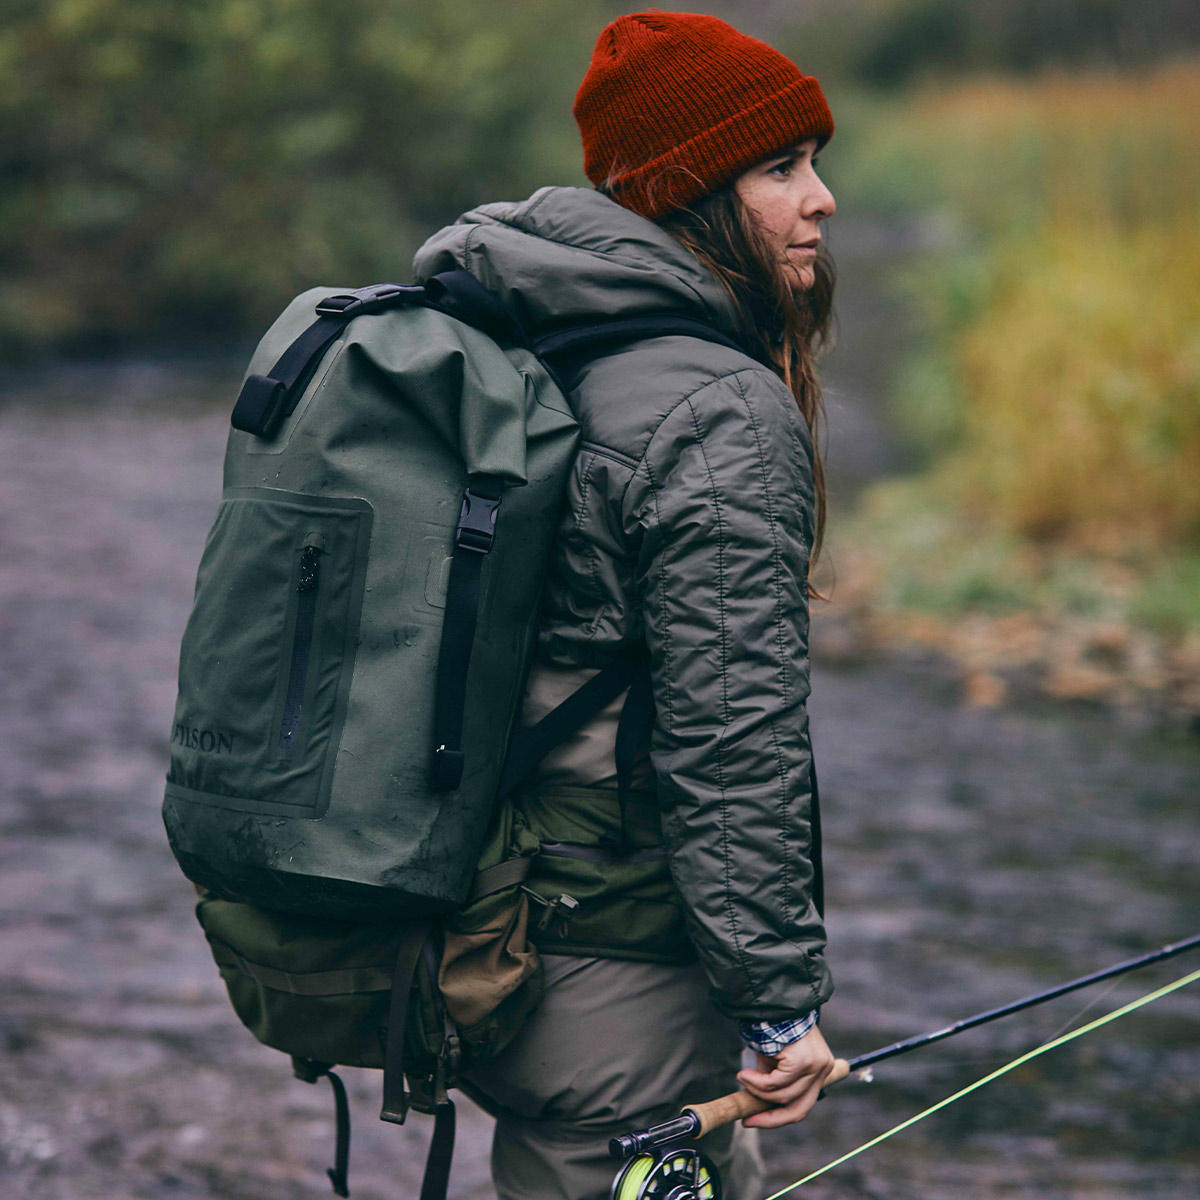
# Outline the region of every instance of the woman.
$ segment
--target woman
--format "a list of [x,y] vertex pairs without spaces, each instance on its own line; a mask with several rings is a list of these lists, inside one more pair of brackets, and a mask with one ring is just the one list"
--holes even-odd
[[[613,659],[648,654],[655,716],[625,814],[617,806],[613,757],[621,700],[548,758],[517,803],[544,846],[529,886],[548,905],[538,938],[547,965],[548,995],[512,1046],[470,1080],[499,1113],[492,1165],[502,1200],[606,1196],[614,1171],[605,1144],[615,1132],[675,1115],[683,1102],[712,1098],[740,1083],[778,1106],[745,1123],[763,1128],[801,1119],[813,1103],[834,1060],[813,1020],[831,991],[811,864],[813,776],[806,712],[808,567],[821,542],[825,495],[814,434],[820,403],[812,350],[828,327],[833,276],[819,252],[820,225],[835,203],[815,173],[816,153],[834,129],[820,86],[779,53],[712,17],[652,11],[618,18],[602,32],[575,104],[587,174],[598,189],[544,188],[525,203],[486,205],[436,235],[417,256],[417,278],[463,266],[504,299],[535,332],[600,318],[670,312],[706,321],[746,350],[675,335],[640,341],[582,367],[572,388],[583,437],[550,570],[523,718],[532,723]],[[734,1199],[761,1196],[761,1161],[749,1129],[714,1134],[707,1144]],[[758,1053],[757,1070],[738,1071],[743,1040]]]

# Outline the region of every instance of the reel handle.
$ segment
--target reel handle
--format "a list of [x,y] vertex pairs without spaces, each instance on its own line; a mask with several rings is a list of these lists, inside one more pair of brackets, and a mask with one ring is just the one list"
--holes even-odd
[[[693,1113],[699,1123],[695,1136],[700,1137],[721,1126],[777,1107],[770,1102],[762,1100],[742,1088],[706,1103],[686,1107],[683,1111]],[[827,1088],[845,1078],[850,1072],[848,1060],[839,1058],[835,1060],[834,1066],[823,1086]]]

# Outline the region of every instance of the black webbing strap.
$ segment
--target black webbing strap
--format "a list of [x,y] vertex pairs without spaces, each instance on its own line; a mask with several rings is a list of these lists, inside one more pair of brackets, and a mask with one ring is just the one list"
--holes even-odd
[[236,428],[263,438],[272,437],[283,421],[294,409],[310,380],[324,352],[341,334],[350,321],[360,315],[402,305],[422,302],[426,296],[424,287],[388,283],[372,285],[351,292],[324,296],[316,306],[317,319],[291,344],[271,369],[270,375],[250,374],[244,383],[231,416],[231,424]]
[[384,1051],[383,1098],[380,1120],[402,1124],[407,1116],[408,1102],[404,1074],[404,1046],[409,998],[419,957],[430,932],[429,922],[417,921],[405,928],[397,954],[389,1007],[387,1036]]
[[434,1129],[427,1157],[419,1200],[446,1200],[456,1132],[456,1111],[453,1101],[448,1098],[436,1107],[434,1118]]
[[294,1075],[306,1083],[316,1084],[322,1076],[328,1078],[334,1093],[336,1129],[335,1164],[326,1172],[331,1182],[334,1193],[341,1198],[349,1197],[348,1172],[350,1145],[350,1114],[345,1086],[342,1080],[331,1070],[333,1065],[306,1058],[293,1056],[292,1060]]
[[531,855],[505,860],[491,867],[481,870],[476,873],[472,888],[466,902],[469,904],[512,885],[523,883],[531,872],[534,860]]
[[606,707],[631,685],[639,668],[630,660],[620,660],[602,669],[537,723],[527,728],[519,728],[513,733],[498,789],[497,798],[505,796],[534,770],[548,753],[563,742]]
[[511,311],[468,271],[460,269],[441,273],[429,279],[424,286],[425,305],[461,320],[485,332],[498,342],[515,344],[529,348],[529,341],[524,329]]
[[533,342],[533,350],[540,358],[559,359],[569,358],[578,360],[590,355],[599,355],[607,348],[660,336],[682,335],[694,337],[745,353],[746,349],[733,339],[700,320],[673,313],[649,313],[635,317],[612,319],[573,326],[542,336]]
[[627,808],[632,786],[632,777],[641,741],[653,718],[654,706],[650,674],[647,667],[641,666],[636,669],[619,718],[615,746],[615,761],[618,784],[618,800],[620,815],[620,828],[616,836],[611,838],[607,835],[601,840],[609,843],[618,855],[629,855],[632,849],[627,830]]
[[466,762],[462,736],[468,672],[478,619],[482,565],[493,544],[503,482],[499,476],[471,475],[464,496],[455,537],[438,659],[433,720],[433,756],[429,785],[435,790],[452,790],[460,786]]

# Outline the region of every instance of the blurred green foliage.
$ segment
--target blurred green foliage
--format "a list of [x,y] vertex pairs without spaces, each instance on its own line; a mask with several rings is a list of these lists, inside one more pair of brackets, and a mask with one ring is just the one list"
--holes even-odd
[[405,0],[28,0],[10,13],[0,34],[0,333],[10,346],[221,334],[261,327],[294,292],[317,281],[340,283],[404,276],[413,248],[425,233],[475,203],[541,182],[580,182],[579,154],[569,106],[596,34],[613,5],[526,0],[512,7]]
[[1144,65],[1200,41],[1200,7],[1191,0],[1061,0],[907,0],[885,2],[876,8],[877,15],[847,54],[849,68],[857,77],[885,87],[909,84],[921,75],[990,71],[1034,73],[1053,65],[1114,65],[1126,68]]

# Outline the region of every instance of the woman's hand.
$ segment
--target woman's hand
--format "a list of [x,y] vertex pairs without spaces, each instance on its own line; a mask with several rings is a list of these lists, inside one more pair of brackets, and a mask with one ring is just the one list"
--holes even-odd
[[757,1055],[758,1070],[746,1069],[738,1072],[737,1079],[748,1092],[777,1106],[745,1119],[743,1123],[746,1127],[766,1128],[777,1127],[802,1120],[815,1103],[821,1090],[834,1067],[835,1059],[819,1029],[815,1026],[804,1037],[788,1045],[777,1056]]

